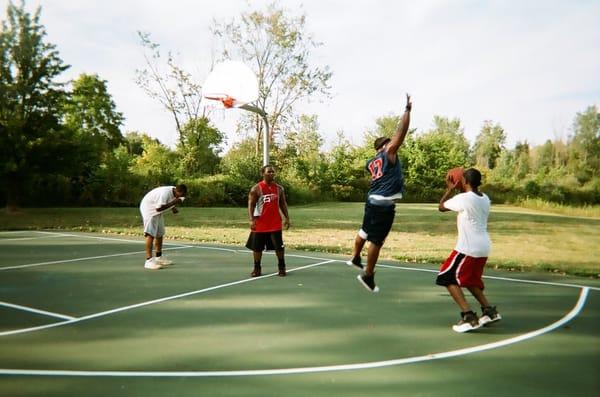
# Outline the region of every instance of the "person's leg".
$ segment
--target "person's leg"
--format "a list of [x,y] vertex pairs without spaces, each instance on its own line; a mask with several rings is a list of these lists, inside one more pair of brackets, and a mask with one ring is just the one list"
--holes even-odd
[[148,260],[152,258],[153,257],[152,250],[154,239],[154,237],[148,234],[146,234],[145,239],[145,244],[146,260]]
[[253,251],[253,254],[254,268],[251,274],[252,277],[256,277],[261,276],[261,267],[262,251]]
[[352,254],[352,259],[358,258],[360,261],[361,252],[366,242],[366,239],[362,238],[358,233],[355,238]]
[[284,249],[283,247],[275,251],[278,261],[278,275],[282,277],[286,276],[286,267],[284,253]]
[[474,286],[470,286],[466,288],[470,291],[470,292],[477,300],[480,304],[482,308],[488,307],[490,306],[488,301],[481,288]]
[[382,245],[375,244],[371,242],[368,247],[367,254],[367,262],[365,272],[366,275],[371,276],[374,274],[374,270],[379,256]]
[[463,313],[471,311],[470,307],[463,293],[462,288],[455,284],[445,286],[453,299],[458,305]]
[[162,256],[162,252],[163,238],[162,236],[155,238],[155,248],[157,258]]

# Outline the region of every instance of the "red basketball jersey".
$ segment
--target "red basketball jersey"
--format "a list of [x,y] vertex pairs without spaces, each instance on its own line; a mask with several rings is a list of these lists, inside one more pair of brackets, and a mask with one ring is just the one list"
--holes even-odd
[[279,209],[279,191],[280,187],[277,183],[268,184],[261,180],[258,184],[260,194],[254,212],[254,216],[257,216],[255,232],[270,232],[282,230],[282,221]]

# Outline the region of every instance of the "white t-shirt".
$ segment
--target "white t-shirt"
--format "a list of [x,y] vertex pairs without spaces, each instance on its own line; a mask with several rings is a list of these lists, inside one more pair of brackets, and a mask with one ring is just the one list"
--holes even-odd
[[490,208],[490,200],[487,195],[483,194],[480,196],[472,192],[460,193],[443,203],[445,208],[458,212],[457,218],[458,238],[455,250],[466,255],[474,257],[488,257],[491,247],[491,242],[487,230],[487,224]]
[[163,186],[154,189],[147,193],[142,200],[140,206],[140,211],[143,218],[149,218],[161,214],[156,209],[165,204],[173,200],[175,196],[173,192],[175,186]]

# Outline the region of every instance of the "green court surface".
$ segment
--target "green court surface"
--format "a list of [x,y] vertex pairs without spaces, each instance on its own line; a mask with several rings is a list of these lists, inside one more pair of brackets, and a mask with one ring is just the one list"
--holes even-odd
[[600,390],[600,284],[598,280],[530,273],[486,272],[486,292],[504,320],[464,335],[450,330],[459,312],[444,289],[434,285],[436,264],[416,268],[399,262],[382,262],[377,269],[378,294],[369,293],[356,281],[357,270],[345,264],[345,258],[312,252],[287,252],[288,278],[277,277],[275,256],[265,254],[262,278],[250,278],[251,254],[243,248],[169,241],[164,251],[175,265],[158,271],[144,270],[143,240],[90,234],[25,231],[0,233],[0,396],[566,396],[592,396]]

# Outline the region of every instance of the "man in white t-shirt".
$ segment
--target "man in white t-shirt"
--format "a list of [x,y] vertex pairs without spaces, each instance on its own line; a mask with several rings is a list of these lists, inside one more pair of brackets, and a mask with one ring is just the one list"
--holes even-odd
[[[144,267],[148,269],[156,270],[168,265],[173,263],[162,257],[162,247],[165,230],[163,212],[170,208],[174,214],[178,213],[176,204],[182,203],[187,193],[187,189],[186,185],[181,184],[176,186],[164,186],[153,189],[145,195],[140,204],[140,210],[143,220],[145,241],[146,261]],[[155,244],[156,252],[156,257],[153,257],[152,251],[153,243]]]
[[[461,181],[453,182],[447,179],[447,189],[440,201],[439,208],[440,212],[457,211],[458,240],[454,249],[441,267],[436,280],[437,285],[445,286],[454,300],[459,306],[461,310],[461,320],[452,328],[457,332],[467,332],[486,324],[500,320],[501,316],[497,311],[495,306],[491,306],[483,292],[484,286],[482,279],[483,271],[492,245],[486,228],[490,209],[490,202],[489,197],[477,189],[481,184],[481,174],[477,169],[471,168],[465,171]],[[472,311],[462,291],[463,287],[468,289],[481,305],[482,314],[480,318]],[[465,188],[463,192],[449,198],[453,191],[461,186]]]

